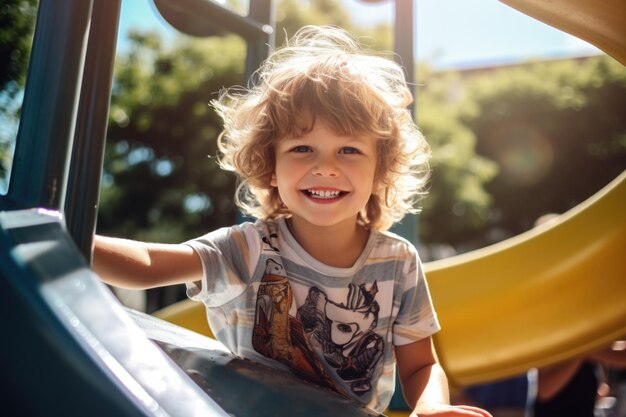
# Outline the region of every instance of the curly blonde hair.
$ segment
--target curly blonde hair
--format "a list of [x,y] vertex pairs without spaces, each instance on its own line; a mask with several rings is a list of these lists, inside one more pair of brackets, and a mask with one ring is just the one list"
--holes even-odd
[[222,91],[218,100],[211,101],[224,122],[224,130],[218,139],[221,167],[235,172],[241,177],[235,200],[244,212],[257,218],[268,219],[291,216],[289,210],[282,202],[276,188],[269,184],[275,168],[275,144],[282,139],[303,133],[302,123],[306,120],[321,120],[338,135],[368,135],[377,138],[377,162],[374,190],[366,206],[359,214],[359,222],[372,230],[387,230],[409,212],[415,212],[414,206],[418,197],[423,193],[428,174],[429,147],[413,120],[407,107],[412,101],[412,96],[407,86],[402,68],[393,61],[364,50],[356,40],[339,28],[307,26],[301,29],[281,48],[272,53],[255,74],[253,85],[249,89],[237,88]]

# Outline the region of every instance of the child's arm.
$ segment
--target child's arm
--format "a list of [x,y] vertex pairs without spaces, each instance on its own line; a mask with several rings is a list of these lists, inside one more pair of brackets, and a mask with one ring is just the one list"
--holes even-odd
[[199,258],[190,246],[179,244],[167,244],[147,243],[124,239],[99,236],[94,236],[93,269],[104,282],[115,286],[136,289],[143,289],[190,282],[202,279],[203,269]]
[[401,381],[403,393],[408,404],[414,408],[411,417],[433,416],[444,417],[464,416],[473,417],[492,417],[489,413],[479,408],[468,406],[449,406],[449,394],[446,376],[438,361],[433,347],[431,337],[407,345],[395,346],[395,352],[399,375]]

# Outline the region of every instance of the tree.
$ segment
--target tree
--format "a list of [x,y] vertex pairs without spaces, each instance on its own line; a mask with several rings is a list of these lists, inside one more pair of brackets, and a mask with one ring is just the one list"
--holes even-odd
[[244,43],[236,37],[197,39],[182,37],[168,50],[157,34],[134,32],[129,35],[131,44],[129,51],[117,59],[112,98],[98,226],[101,232],[147,240],[178,242],[205,231],[234,222],[235,210],[233,202],[234,177],[221,171],[216,164],[216,140],[221,124],[216,114],[209,108],[209,102],[224,87],[243,83]]
[[21,106],[21,94],[23,90],[37,11],[37,0],[4,0],[0,9],[0,146],[0,190],[6,188],[6,182],[12,159],[11,149],[15,139]]
[[4,92],[8,90],[14,94],[15,90],[23,86],[31,46],[38,1],[34,0],[4,0],[0,10],[0,55],[2,59],[0,63],[0,91]]
[[328,25],[341,27],[358,37],[362,43],[372,50],[387,51],[392,49],[392,33],[390,25],[380,24],[372,27],[364,28],[356,27],[351,21],[347,12],[337,0],[312,0],[305,3],[297,0],[282,0],[277,7],[276,16],[276,45],[282,45],[286,36],[292,36],[297,30],[306,25]]
[[[626,121],[623,110],[626,106],[626,72],[621,64],[606,56],[593,57],[550,62],[538,62],[466,74],[462,82],[462,96],[457,103],[459,111],[457,120],[477,137],[477,152],[483,157],[496,161],[499,167],[499,175],[486,185],[486,191],[493,197],[493,206],[483,214],[485,224],[472,234],[451,230],[444,232],[449,240],[461,246],[475,247],[518,234],[530,228],[538,217],[548,212],[562,213],[588,198],[624,170],[626,166]],[[437,223],[437,227],[445,227],[445,223]]]
[[432,73],[426,66],[421,66],[419,70],[417,98],[417,119],[418,125],[429,143],[432,151],[430,188],[428,194],[421,202],[424,211],[420,214],[420,240],[427,245],[440,244],[450,244],[455,245],[480,232],[485,227],[485,219],[493,199],[484,189],[485,183],[492,179],[497,172],[497,166],[487,158],[476,155],[477,138],[475,133],[462,122],[460,116],[463,107],[451,100],[452,93],[459,87],[460,79],[457,73],[441,74]]

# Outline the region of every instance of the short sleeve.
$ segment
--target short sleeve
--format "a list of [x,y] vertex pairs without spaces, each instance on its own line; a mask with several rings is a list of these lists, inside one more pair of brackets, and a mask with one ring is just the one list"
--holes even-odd
[[393,341],[394,345],[403,345],[415,342],[430,336],[439,331],[440,327],[432,302],[427,283],[423,270],[421,261],[413,247],[411,258],[406,261],[403,272],[404,278],[404,285],[401,297],[399,310],[393,328]]
[[207,307],[219,307],[235,298],[245,291],[250,275],[248,264],[248,246],[243,229],[236,227],[222,228],[195,239],[186,242],[198,255],[203,266],[203,280],[187,284],[187,296],[192,299],[203,302]]

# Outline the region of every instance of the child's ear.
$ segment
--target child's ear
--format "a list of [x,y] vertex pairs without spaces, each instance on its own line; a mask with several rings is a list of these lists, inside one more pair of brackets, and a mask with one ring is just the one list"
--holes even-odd
[[272,173],[270,181],[270,186],[275,187],[277,187],[277,183],[276,174],[274,173]]

